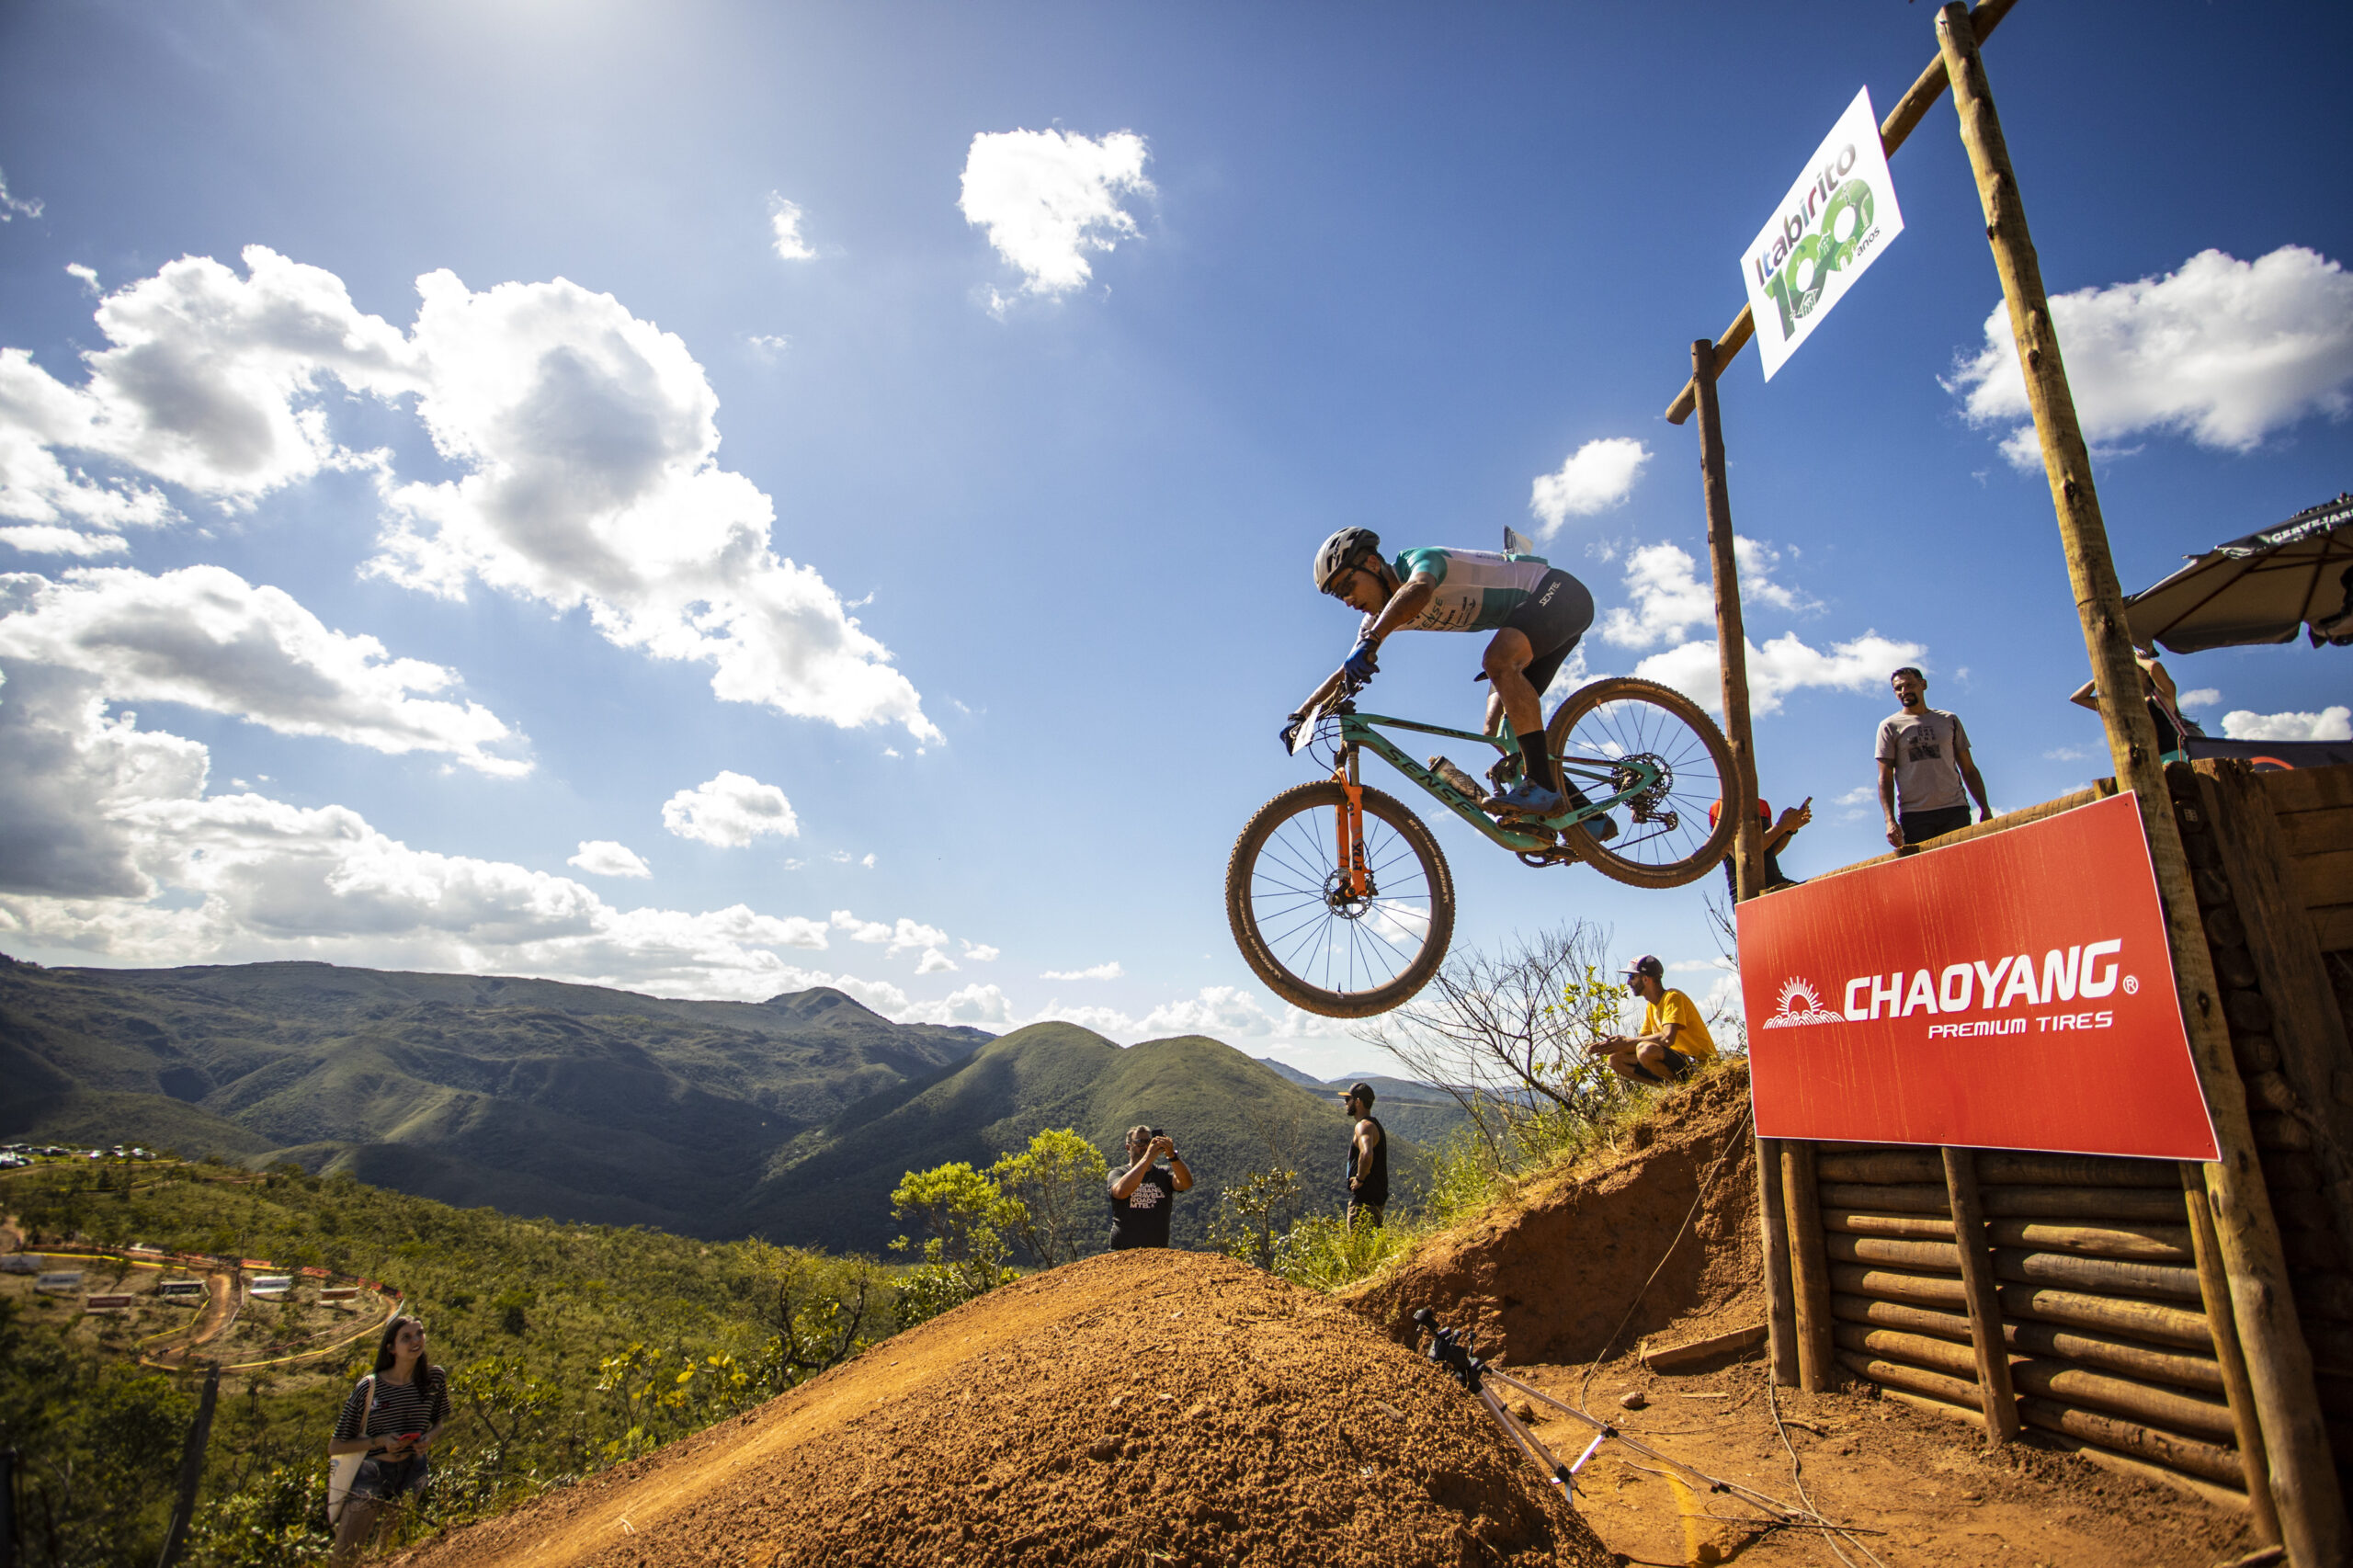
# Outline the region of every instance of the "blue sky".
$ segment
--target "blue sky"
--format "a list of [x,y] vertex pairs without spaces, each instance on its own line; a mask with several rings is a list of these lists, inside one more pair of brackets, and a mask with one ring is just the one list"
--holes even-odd
[[[1884,112],[1934,53],[1930,7],[1881,1],[1768,30],[1753,6],[16,6],[0,23],[0,949],[48,963],[158,964],[276,958],[553,975],[677,994],[750,997],[835,982],[894,1016],[1010,1026],[1054,1014],[1131,1040],[1193,1028],[1336,1074],[1370,1052],[1256,986],[1225,933],[1220,886],[1232,837],[1257,803],[1307,772],[1275,744],[1283,714],[1347,650],[1352,619],[1307,585],[1314,544],[1351,522],[1390,541],[1490,547],[1517,526],[1596,592],[1584,669],[1712,685],[1694,431],[1662,421],[1688,358],[1740,305],[1739,253],[1859,85]],[[2353,123],[2329,74],[2353,36],[2338,7],[2025,3],[1986,54],[2086,422],[2126,585],[2352,485]],[[2040,469],[2011,461],[2022,419],[1987,333],[2001,299],[1949,104],[1895,157],[1906,231],[1769,386],[1746,355],[1724,384],[1733,511],[1751,551],[1763,791],[1818,814],[1784,859],[1801,876],[1875,850],[1870,744],[1893,654],[1911,654],[1969,726],[1997,805],[2031,804],[2106,771],[2097,720],[2063,701],[2086,670]],[[1446,824],[1468,945],[1582,916],[1712,984],[1704,892],[1625,890],[1583,870],[1532,871]],[[2211,730],[2344,733],[2344,653],[2292,645],[2171,660]],[[1422,635],[1384,656],[1380,708],[1472,722],[1478,642]]]

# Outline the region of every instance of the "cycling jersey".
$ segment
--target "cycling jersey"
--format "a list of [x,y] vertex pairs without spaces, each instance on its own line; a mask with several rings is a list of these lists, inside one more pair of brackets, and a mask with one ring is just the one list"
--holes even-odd
[[1415,619],[1397,630],[1484,631],[1500,628],[1542,583],[1552,568],[1540,557],[1427,547],[1403,551],[1392,563],[1402,585],[1418,573],[1427,573],[1438,585],[1433,598]]

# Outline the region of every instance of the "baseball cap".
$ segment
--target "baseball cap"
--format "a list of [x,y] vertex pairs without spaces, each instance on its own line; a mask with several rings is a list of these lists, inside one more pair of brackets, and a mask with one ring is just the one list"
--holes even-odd
[[1654,955],[1643,955],[1627,966],[1625,972],[1629,978],[1636,974],[1643,974],[1655,978],[1663,979],[1664,968],[1662,961]]
[[[1720,821],[1723,805],[1723,801],[1720,799],[1711,803],[1708,814],[1708,819],[1711,829],[1714,828]],[[1768,801],[1759,797],[1757,801],[1758,814],[1769,828],[1772,815]]]
[[1369,1105],[1374,1102],[1376,1098],[1375,1091],[1369,1083],[1358,1081],[1342,1094],[1342,1098],[1354,1098],[1358,1099]]

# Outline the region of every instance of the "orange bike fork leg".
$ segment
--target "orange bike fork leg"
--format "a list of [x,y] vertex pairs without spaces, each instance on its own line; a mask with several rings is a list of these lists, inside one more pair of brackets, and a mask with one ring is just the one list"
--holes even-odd
[[1347,890],[1352,896],[1361,898],[1367,894],[1370,883],[1364,840],[1361,787],[1343,775],[1338,778],[1344,792],[1344,803],[1337,813],[1337,849],[1340,865],[1345,869]]

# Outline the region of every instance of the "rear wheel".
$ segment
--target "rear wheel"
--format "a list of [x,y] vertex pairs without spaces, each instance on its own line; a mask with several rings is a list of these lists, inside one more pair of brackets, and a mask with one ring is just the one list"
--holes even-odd
[[1246,962],[1275,994],[1304,1010],[1334,1017],[1362,1017],[1392,1010],[1418,992],[1438,970],[1450,940],[1455,902],[1449,870],[1435,838],[1418,817],[1392,797],[1369,787],[1360,790],[1370,888],[1362,897],[1352,893],[1339,853],[1339,819],[1346,799],[1340,784],[1328,780],[1294,787],[1264,805],[1241,830],[1229,862],[1225,891],[1230,926]]
[[1646,680],[1620,676],[1593,683],[1570,696],[1548,725],[1547,743],[1553,756],[1569,765],[1563,776],[1595,797],[1626,789],[1635,775],[1621,770],[1617,783],[1598,786],[1587,767],[1620,769],[1637,756],[1654,764],[1661,777],[1649,789],[1611,811],[1620,832],[1605,845],[1579,826],[1569,828],[1563,838],[1580,858],[1614,880],[1637,887],[1665,888],[1691,882],[1719,864],[1729,851],[1738,825],[1735,814],[1726,810],[1711,826],[1709,808],[1736,796],[1734,767],[1728,741],[1701,709],[1679,692]]

